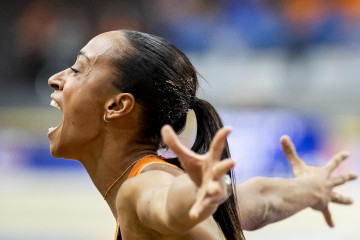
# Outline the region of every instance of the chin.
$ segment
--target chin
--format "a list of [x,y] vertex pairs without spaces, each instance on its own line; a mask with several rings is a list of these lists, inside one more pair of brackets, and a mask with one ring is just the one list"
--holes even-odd
[[75,160],[79,161],[79,159],[77,155],[73,153],[75,153],[74,148],[68,147],[61,145],[61,146],[53,144],[50,143],[50,151],[51,155],[55,158],[60,158],[70,160]]
[[62,158],[66,159],[67,158],[66,155],[67,155],[65,151],[63,151],[67,148],[65,147],[61,144],[59,144],[59,141],[50,141],[50,151],[51,155],[55,158]]
[[50,151],[51,155],[55,158],[63,158],[63,157],[61,153],[61,151],[59,151],[59,149],[54,146],[52,146],[54,145],[50,143]]

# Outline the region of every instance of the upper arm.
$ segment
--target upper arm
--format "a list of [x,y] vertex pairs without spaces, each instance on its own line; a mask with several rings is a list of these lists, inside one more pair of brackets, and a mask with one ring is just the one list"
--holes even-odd
[[154,170],[146,172],[126,181],[121,188],[117,200],[118,208],[121,208],[121,212],[126,211],[132,211],[139,220],[141,224],[160,233],[165,234],[171,233],[171,230],[168,225],[168,216],[166,211],[167,199],[167,195],[171,184],[174,179],[174,176],[166,172]]
[[240,220],[243,230],[255,230],[262,227],[266,224],[266,219],[268,208],[266,200],[263,195],[261,191],[261,178],[252,178],[243,183],[236,186],[237,201],[238,203],[240,214]]

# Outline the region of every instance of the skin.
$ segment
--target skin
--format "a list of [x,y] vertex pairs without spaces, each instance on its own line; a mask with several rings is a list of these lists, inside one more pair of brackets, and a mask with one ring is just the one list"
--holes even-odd
[[[48,134],[51,154],[55,157],[60,157],[78,160],[83,164],[97,188],[103,196],[108,188],[115,180],[133,161],[149,154],[155,154],[156,150],[153,146],[138,142],[137,137],[140,108],[131,94],[121,93],[112,86],[111,81],[115,76],[110,62],[112,49],[115,44],[124,44],[125,40],[117,33],[111,32],[100,35],[92,40],[80,51],[85,54],[79,54],[73,67],[53,75],[48,82],[55,91],[51,96],[58,104],[63,112],[63,120],[59,127]],[[111,191],[106,199],[115,217],[117,217],[115,202],[116,194],[124,179],[121,179]],[[104,114],[111,124],[104,122],[103,118]]]
[[[95,185],[103,196],[108,188],[131,163],[149,154],[157,154],[154,146],[138,141],[139,123],[141,107],[136,103],[132,95],[127,93],[121,93],[112,86],[111,81],[115,76],[114,71],[110,61],[114,46],[125,46],[128,42],[117,32],[110,32],[97,36],[92,40],[81,50],[73,67],[56,74],[49,79],[48,83],[55,91],[51,96],[58,104],[63,112],[63,121],[57,128],[48,134],[50,142],[50,150],[53,156],[79,160],[83,164]],[[175,234],[173,229],[180,229],[175,226],[161,228],[161,234],[150,226],[146,227],[144,223],[148,209],[137,211],[136,206],[128,203],[129,192],[132,197],[137,196],[141,200],[132,202],[145,205],[150,201],[145,195],[150,191],[159,192],[160,195],[151,195],[155,197],[164,195],[164,181],[176,189],[185,184],[194,192],[196,187],[192,181],[184,175],[176,177],[171,173],[157,170],[153,170],[144,173],[123,185],[129,172],[128,170],[109,192],[106,200],[115,218],[120,220],[120,225],[124,239],[129,238],[137,238],[148,239],[144,236],[156,236],[160,239],[190,239],[219,239],[221,234],[211,215],[216,206],[210,208],[196,220],[192,220],[191,230]],[[125,226],[130,223],[138,230],[132,233],[125,231],[133,229]],[[160,214],[150,218],[158,221],[165,215]],[[188,215],[188,211],[185,206],[183,215]],[[185,204],[191,207],[194,202],[190,201]],[[104,114],[110,123],[106,123],[103,119]],[[134,221],[140,216],[143,221]],[[187,187],[184,193],[188,195]],[[124,208],[123,201],[127,203]],[[170,233],[173,238],[168,238]],[[226,199],[220,198],[220,202]],[[188,225],[182,228],[190,228]],[[157,190],[162,187],[162,191]]]
[[[222,128],[215,136],[208,153],[200,156],[183,146],[169,125],[162,128],[162,139],[177,155],[186,173],[166,167],[162,164],[151,164],[139,176],[126,180],[129,173],[128,167],[135,161],[149,154],[156,154],[156,147],[139,140],[141,106],[137,104],[131,94],[118,92],[111,83],[116,75],[111,64],[112,53],[126,49],[128,43],[120,32],[108,32],[95,37],[81,50],[73,67],[56,74],[49,79],[49,85],[55,90],[51,96],[58,104],[63,112],[63,121],[57,128],[48,133],[52,156],[78,160],[82,163],[102,196],[121,174],[126,173],[109,191],[106,200],[114,216],[119,222],[123,239],[223,239],[222,233],[211,216],[217,208],[228,196],[222,176],[235,166],[235,162],[230,159],[219,161],[227,136],[232,129]],[[349,174],[333,179],[330,174],[346,156],[342,155],[331,160],[328,166],[318,168],[308,166],[298,157],[290,139],[285,137],[282,141],[285,153],[293,167],[294,177],[293,181],[281,179],[254,179],[237,186],[239,206],[242,217],[240,220],[245,229],[255,229],[272,222],[280,220],[306,207],[312,207],[324,213],[325,217],[329,219],[327,206],[330,201],[347,204],[352,201],[332,192],[333,188],[357,177]],[[302,184],[301,191],[294,192],[289,196],[289,189],[294,189],[294,184]],[[313,195],[314,190],[320,190],[318,195]],[[109,123],[103,120],[104,114]]]
[[[288,136],[283,136],[281,139],[282,150],[291,163],[294,179],[270,178],[261,177],[253,178],[236,186],[236,190],[240,213],[240,222],[244,230],[255,230],[274,222],[284,219],[308,207],[310,207],[322,213],[328,226],[334,227],[334,223],[331,216],[328,206],[330,202],[347,205],[352,204],[352,199],[334,192],[334,188],[357,178],[357,175],[353,173],[346,173],[333,178],[332,174],[343,161],[349,156],[349,152],[341,152],[334,156],[326,165],[318,167],[306,165],[304,161],[298,157],[296,150],[291,140]],[[186,170],[187,174],[200,178],[201,174],[210,174],[211,169],[204,169],[203,162],[207,154],[203,155],[199,155],[184,146],[179,140],[175,133],[168,131],[163,137],[164,141],[174,152],[178,156]],[[197,196],[197,200],[191,210],[200,213],[207,204],[207,200]],[[203,190],[204,182],[199,188],[199,192]],[[194,178],[194,182],[198,181]]]

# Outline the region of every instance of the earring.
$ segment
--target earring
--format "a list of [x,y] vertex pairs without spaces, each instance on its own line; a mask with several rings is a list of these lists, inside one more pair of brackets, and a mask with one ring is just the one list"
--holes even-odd
[[109,123],[110,121],[106,119],[106,115],[104,113],[103,118],[106,123]]

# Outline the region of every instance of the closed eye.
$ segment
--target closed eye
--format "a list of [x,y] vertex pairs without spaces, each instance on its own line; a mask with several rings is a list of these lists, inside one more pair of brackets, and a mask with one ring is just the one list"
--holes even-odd
[[72,67],[69,68],[75,73],[75,74],[79,72],[80,71]]

